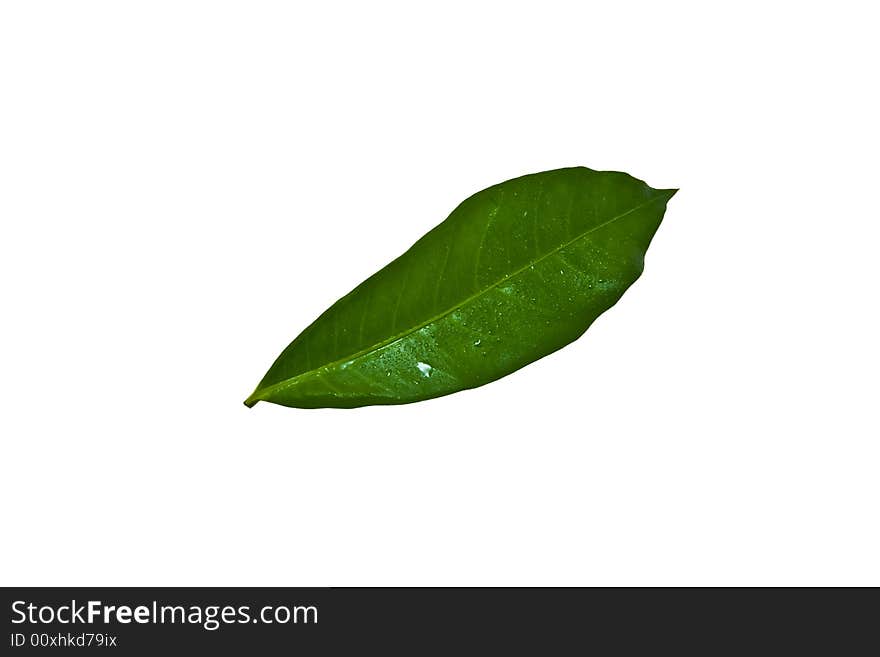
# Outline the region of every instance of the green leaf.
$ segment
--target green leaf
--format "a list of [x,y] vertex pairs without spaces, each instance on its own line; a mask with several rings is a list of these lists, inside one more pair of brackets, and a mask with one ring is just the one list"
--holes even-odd
[[662,219],[666,204],[677,190],[656,190],[625,173],[569,168],[523,176],[485,189],[462,202],[446,220],[422,237],[409,250],[340,299],[311,324],[280,355],[245,404],[251,406],[261,400],[299,408],[338,407],[408,403],[432,398],[489,383],[557,350],[579,337],[601,313],[611,307],[642,272],[645,252]]

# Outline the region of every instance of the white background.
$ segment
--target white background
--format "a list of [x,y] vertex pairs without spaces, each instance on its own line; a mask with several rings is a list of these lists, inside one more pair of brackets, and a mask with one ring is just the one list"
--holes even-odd
[[[0,581],[8,585],[613,585],[880,584],[880,429],[878,425],[878,49],[872,3],[557,3],[6,2],[0,10],[0,273],[2,277],[2,421]],[[656,187],[680,187],[649,252],[644,277],[575,344],[488,387],[416,405],[343,411],[241,405],[281,349],[326,306],[408,247],[470,193],[520,174],[571,165],[627,171]]]

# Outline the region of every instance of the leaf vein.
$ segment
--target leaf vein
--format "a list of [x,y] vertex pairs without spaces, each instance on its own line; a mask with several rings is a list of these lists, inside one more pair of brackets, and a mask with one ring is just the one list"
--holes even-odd
[[[274,384],[252,395],[250,399],[255,400],[264,399],[267,394],[283,391],[309,376],[318,375],[336,365],[352,360],[394,344],[415,332],[441,319],[496,288],[503,283],[517,276],[536,264],[556,255],[577,241],[645,207],[664,198],[662,194],[658,195],[579,234],[524,265],[510,274],[503,276],[493,283],[442,312],[407,330],[352,354]],[[394,313],[395,322],[400,300],[399,296]],[[406,283],[405,275],[403,289]]]

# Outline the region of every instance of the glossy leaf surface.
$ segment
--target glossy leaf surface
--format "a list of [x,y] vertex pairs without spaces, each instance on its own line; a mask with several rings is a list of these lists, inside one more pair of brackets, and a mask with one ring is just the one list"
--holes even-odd
[[445,221],[418,240],[408,251],[341,298],[308,327],[280,355],[246,403],[249,407],[261,400],[299,408],[342,407],[415,402],[482,385],[506,375],[558,349],[579,337],[601,313],[611,307],[642,272],[644,255],[675,190],[655,190],[625,173],[569,168],[523,176],[485,189],[462,202]]

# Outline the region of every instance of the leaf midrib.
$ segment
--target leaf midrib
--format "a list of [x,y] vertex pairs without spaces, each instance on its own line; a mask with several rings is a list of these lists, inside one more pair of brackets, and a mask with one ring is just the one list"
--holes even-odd
[[374,351],[378,351],[449,315],[507,281],[589,235],[639,210],[660,199],[665,198],[665,193],[669,190],[658,190],[658,194],[652,198],[581,233],[521,267],[444,311],[415,326],[362,350],[311,369],[262,389],[258,389],[245,401],[246,405],[251,406],[258,401],[265,400],[266,396],[293,386],[301,380],[328,370],[340,364],[354,360]]

